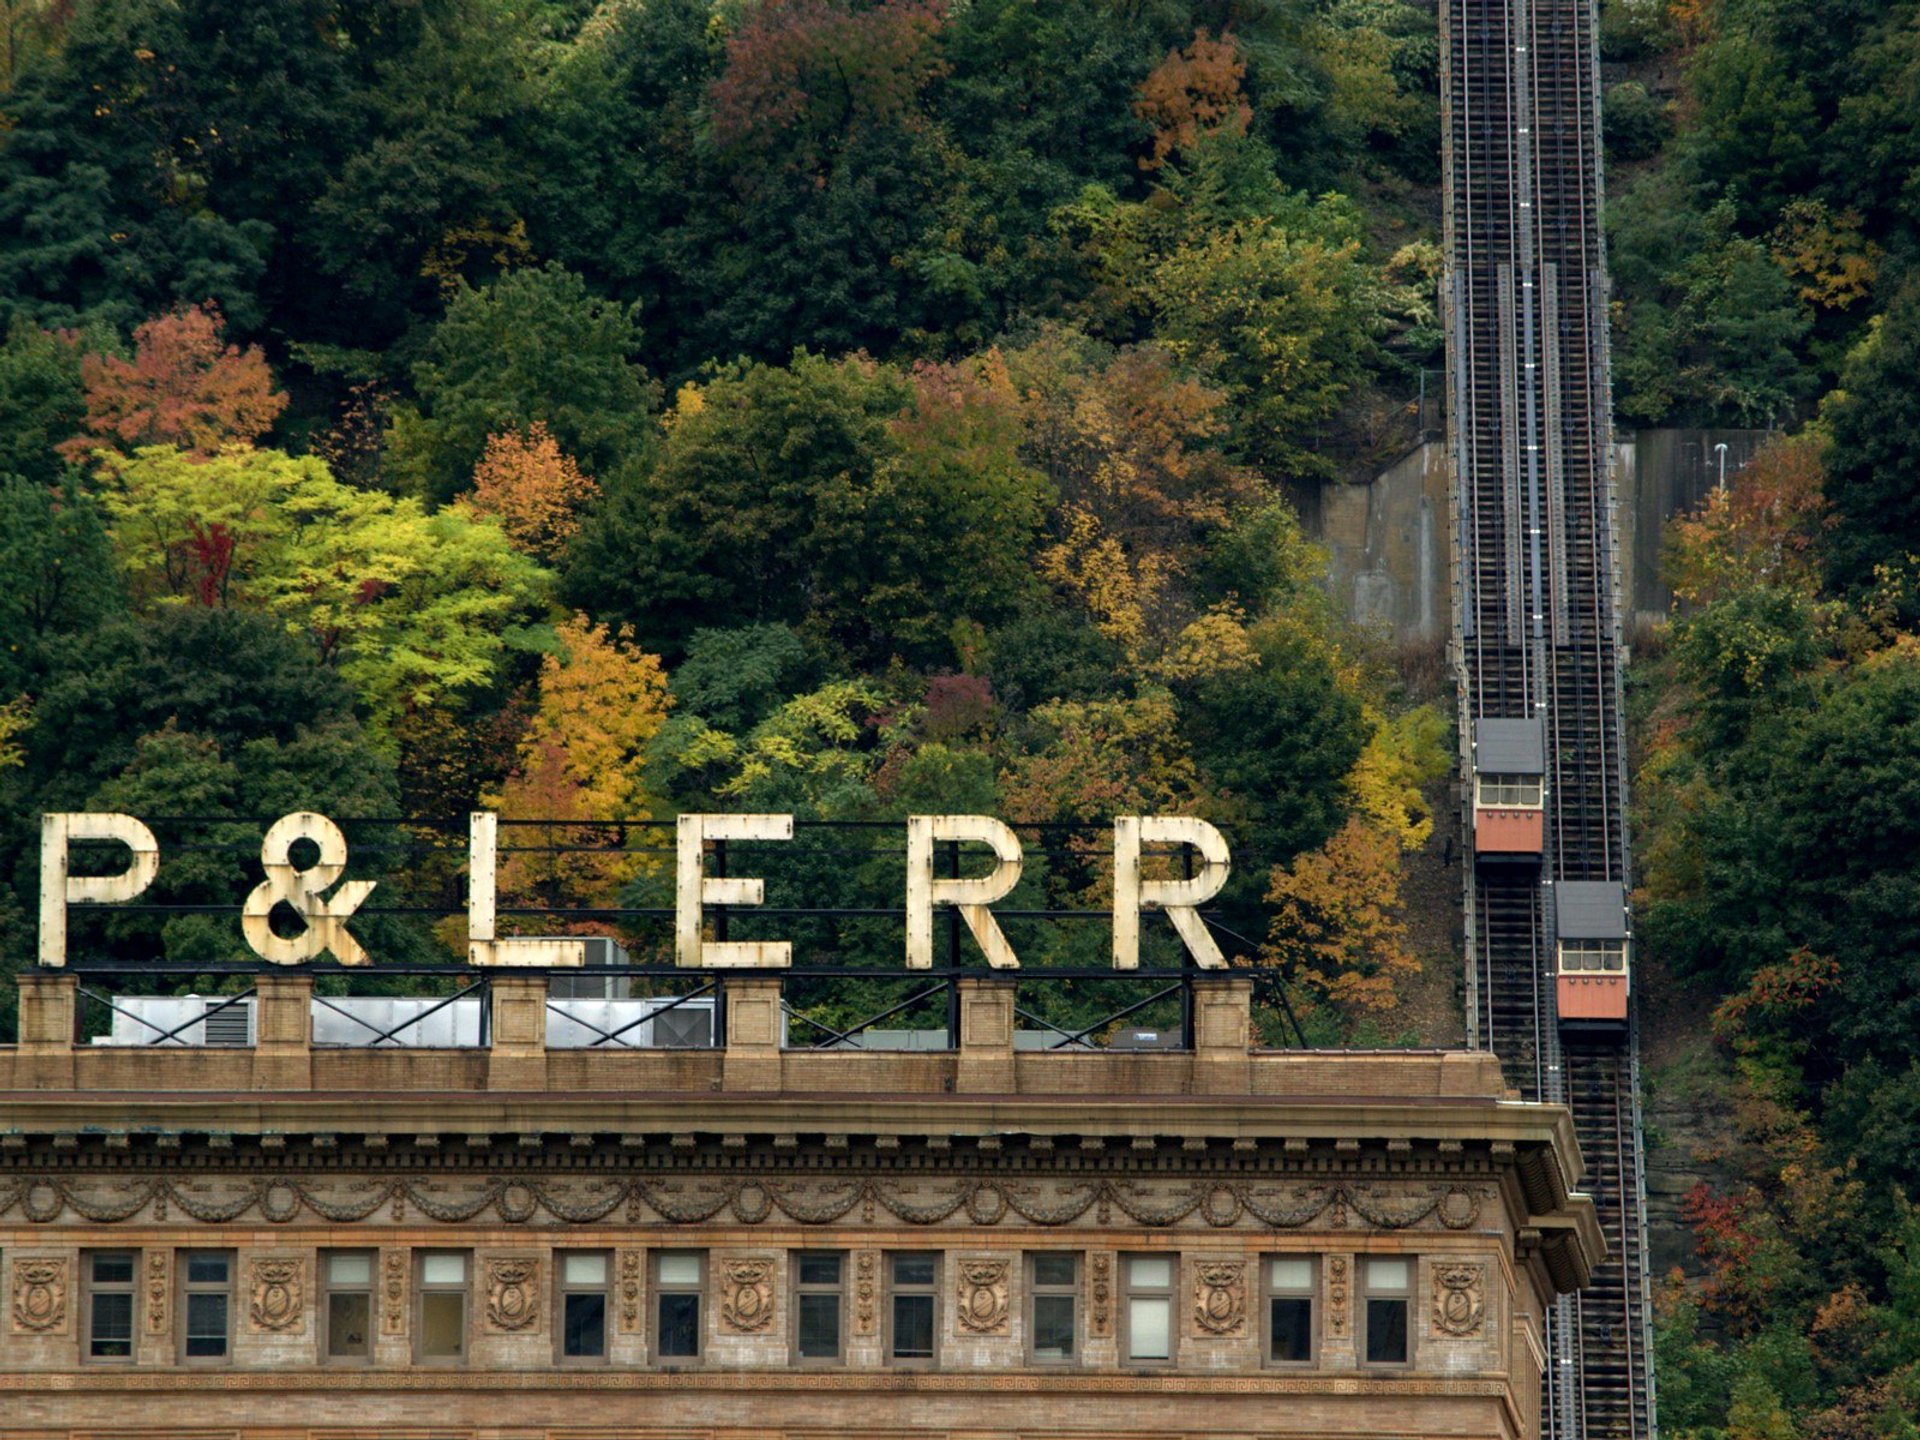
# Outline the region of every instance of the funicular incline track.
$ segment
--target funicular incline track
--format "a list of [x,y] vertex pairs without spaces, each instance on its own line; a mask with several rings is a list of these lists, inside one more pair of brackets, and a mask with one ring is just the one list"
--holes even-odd
[[1556,1011],[1555,884],[1571,880],[1629,884],[1608,374],[1595,0],[1444,0],[1441,7],[1446,150],[1450,424],[1455,500],[1455,637],[1469,806],[1474,778],[1471,740],[1478,720],[1541,720],[1545,732],[1545,814],[1539,868],[1475,864],[1466,883],[1471,1039],[1501,1056],[1510,1081],[1527,1097],[1571,1106],[1610,1253],[1588,1289],[1549,1317],[1545,1427],[1554,1440],[1633,1440],[1656,1433],[1648,1321],[1636,1064],[1630,1027],[1613,1036],[1567,1031]]

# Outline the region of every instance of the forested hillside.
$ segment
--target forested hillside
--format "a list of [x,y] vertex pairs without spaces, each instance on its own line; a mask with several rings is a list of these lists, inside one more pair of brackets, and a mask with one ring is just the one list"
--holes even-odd
[[1675,1164],[1717,1172],[1683,1201],[1700,1243],[1704,1275],[1690,1287],[1675,1279],[1658,1302],[1660,1415],[1665,1434],[1707,1440],[1859,1440],[1920,1434],[1920,1067],[1920,534],[1920,6],[1883,0],[1691,0],[1666,6],[1621,4],[1608,11],[1610,221],[1616,292],[1616,401],[1625,422],[1777,426],[1783,435],[1705,511],[1674,526],[1666,563],[1680,606],[1665,633],[1644,638],[1630,683],[1638,733],[1636,840],[1643,958],[1679,977],[1668,1026],[1711,1033],[1684,1064],[1652,1076],[1670,1111],[1727,1106],[1734,1131]]
[[[950,809],[1037,823],[1183,810],[1218,822],[1239,860],[1227,908],[1254,958],[1284,966],[1313,1039],[1396,1039],[1396,989],[1415,968],[1398,897],[1404,859],[1431,826],[1421,790],[1448,769],[1446,702],[1411,692],[1387,646],[1334,613],[1291,499],[1393,453],[1422,370],[1439,365],[1437,44],[1431,8],[1398,0],[886,0],[0,0],[0,970],[31,957],[41,810],[255,818],[296,809],[443,820],[471,809],[590,822],[712,808],[872,820]],[[1633,685],[1641,954],[1712,1018],[1712,1071],[1739,1102],[1726,1186],[1690,1196],[1708,1275],[1662,1299],[1659,1404],[1668,1435],[1733,1440],[1916,1436],[1920,1396],[1920,716],[1920,4],[1912,0],[1609,0],[1603,5],[1616,407],[1621,424],[1775,426],[1781,440],[1671,541],[1676,619],[1638,645]],[[618,849],[508,868],[527,903],[602,907],[658,897],[658,867]],[[241,953],[232,917],[183,913],[94,932],[96,953],[193,966]],[[248,883],[255,824],[169,859],[152,899],[230,905]],[[396,921],[367,929],[383,957],[452,962],[459,935]],[[1058,904],[1098,905],[1100,867],[1071,855],[1027,881]],[[422,909],[457,903],[459,874],[432,864],[381,881]],[[800,933],[801,946],[897,944],[879,932]]]
[[[1415,969],[1397,900],[1401,859],[1431,828],[1420,789],[1447,765],[1444,711],[1412,703],[1385,648],[1332,613],[1289,495],[1405,439],[1402,405],[1437,359],[1437,49],[1433,14],[1397,0],[1278,0],[1250,5],[1007,0],[606,0],[9,0],[0,140],[0,520],[6,965],[30,955],[38,811],[75,808],[220,819],[315,808],[334,815],[580,819],[568,838],[622,842],[585,822],[701,810],[783,810],[829,820],[979,811],[1030,824],[1159,811],[1204,814],[1231,836],[1238,863],[1228,902],[1248,958],[1284,963],[1317,1037],[1394,1036],[1395,982]],[[618,853],[513,865],[503,878],[523,903],[604,907],[660,895],[659,866]],[[244,954],[232,917],[185,913],[94,933],[95,952],[190,966]],[[258,826],[233,825],[167,865],[148,900],[213,906],[243,895]],[[458,933],[370,920],[369,943],[392,960],[452,959]],[[1102,904],[1100,865],[1072,857],[1031,877],[1059,905]],[[384,864],[387,896],[455,907],[460,877],[444,866],[401,875]]]

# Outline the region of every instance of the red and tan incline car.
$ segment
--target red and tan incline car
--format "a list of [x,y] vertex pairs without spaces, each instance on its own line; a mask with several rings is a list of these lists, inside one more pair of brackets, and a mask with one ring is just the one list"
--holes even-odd
[[1539,864],[1542,855],[1544,835],[1544,727],[1539,719],[1478,718],[1474,723],[1474,849],[1477,862]]
[[1556,999],[1561,1030],[1597,1034],[1624,1033],[1628,1022],[1631,941],[1624,887],[1616,881],[1561,881],[1553,886],[1556,938]]

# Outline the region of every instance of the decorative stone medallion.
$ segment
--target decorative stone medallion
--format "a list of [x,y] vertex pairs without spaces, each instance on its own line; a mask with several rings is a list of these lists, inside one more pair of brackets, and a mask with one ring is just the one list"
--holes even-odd
[[1481,1332],[1484,1316],[1485,1292],[1485,1269],[1484,1265],[1453,1262],[1435,1262],[1431,1269],[1432,1323],[1436,1332],[1455,1337],[1470,1336]]
[[721,1319],[727,1328],[736,1333],[758,1333],[770,1327],[774,1314],[773,1289],[774,1262],[770,1257],[757,1256],[723,1261],[723,1290],[721,1298]]
[[41,1334],[65,1332],[68,1311],[68,1260],[63,1257],[15,1259],[13,1269],[12,1323],[15,1333]]
[[305,1332],[305,1264],[299,1258],[256,1258],[250,1263],[249,1284],[249,1324],[254,1330],[265,1332]]
[[1195,1268],[1195,1293],[1193,1317],[1196,1335],[1230,1336],[1244,1333],[1247,1314],[1246,1285],[1246,1265],[1244,1261],[1200,1261]]
[[541,1263],[538,1259],[527,1257],[489,1259],[486,1263],[487,1297],[487,1317],[489,1328],[503,1332],[518,1332],[532,1327],[539,1320]]
[[962,1258],[957,1265],[958,1297],[957,1320],[961,1329],[978,1334],[1002,1334],[1007,1332],[1010,1311],[1009,1282],[1010,1262],[1003,1258],[976,1258]]

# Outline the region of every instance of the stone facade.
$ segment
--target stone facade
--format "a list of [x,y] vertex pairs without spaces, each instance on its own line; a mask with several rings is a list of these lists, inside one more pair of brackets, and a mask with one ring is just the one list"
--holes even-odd
[[[1509,1100],[1490,1057],[1458,1054],[1299,1054],[1248,1051],[1244,986],[1218,982],[1195,1053],[1013,1055],[1007,991],[984,981],[964,997],[961,1047],[945,1054],[797,1053],[770,1047],[750,1025],[730,1050],[594,1056],[538,1052],[319,1054],[282,1025],[268,1078],[305,1075],[304,1085],[231,1083],[258,1055],[172,1050],[102,1057],[61,1042],[62,981],[32,979],[31,1011],[43,1021],[0,1059],[0,1438],[461,1436],[463,1440],[869,1437],[1209,1436],[1536,1435],[1543,1308],[1581,1283],[1602,1250],[1565,1111]],[[355,1060],[385,1068],[391,1083],[371,1092],[325,1086],[325,1071]],[[538,979],[496,986],[496,1006],[542,999]],[[116,1090],[89,1073],[103,1059],[145,1082]],[[728,1006],[764,1002],[772,981],[730,985]],[[1290,1325],[1306,1354],[1292,1360],[1278,1332]]]

